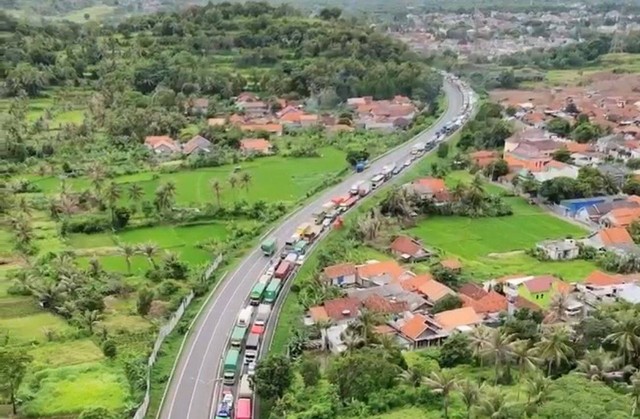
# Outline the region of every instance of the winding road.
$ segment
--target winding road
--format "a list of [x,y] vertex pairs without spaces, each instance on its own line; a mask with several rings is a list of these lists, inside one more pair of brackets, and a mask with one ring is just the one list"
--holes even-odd
[[[219,388],[220,367],[225,355],[229,335],[236,321],[239,312],[243,307],[252,287],[269,263],[269,258],[265,258],[259,248],[257,247],[248,253],[234,271],[229,273],[218,287],[201,312],[187,338],[163,401],[158,417],[164,419],[210,419],[213,396]],[[279,243],[283,243],[294,233],[298,225],[311,219],[313,213],[318,211],[330,198],[347,194],[352,184],[360,180],[367,180],[374,174],[380,172],[383,166],[406,161],[414,144],[428,140],[442,127],[463,114],[464,98],[460,85],[446,79],[443,88],[448,100],[447,109],[441,118],[432,126],[401,146],[372,162],[370,167],[362,173],[354,173],[339,184],[321,193],[311,202],[286,218],[270,232],[269,237],[276,237]]]

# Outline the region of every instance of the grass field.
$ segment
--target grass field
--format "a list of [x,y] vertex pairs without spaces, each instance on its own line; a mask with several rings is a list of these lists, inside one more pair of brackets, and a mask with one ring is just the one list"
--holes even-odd
[[613,54],[607,54],[601,57],[599,63],[593,66],[577,69],[555,70],[550,70],[546,73],[545,82],[552,85],[575,85],[580,83],[594,73],[609,71],[619,73],[640,73],[640,54],[615,53]]
[[68,365],[74,365],[100,361],[105,359],[101,350],[91,339],[81,339],[81,340],[62,342],[51,342],[37,347],[28,352],[33,358],[33,362],[32,367],[37,369],[45,367],[50,368],[58,367]]
[[129,386],[122,372],[115,368],[99,363],[91,363],[82,365],[43,370],[36,373],[27,381],[26,385],[21,387],[22,391],[35,387],[39,390],[33,394],[34,398],[23,404],[22,412],[27,416],[38,417],[61,415],[80,412],[88,406],[95,407],[102,407],[115,411],[124,409],[130,396],[127,390]]
[[[98,6],[89,7],[77,10],[68,14],[63,16],[62,19],[68,20],[77,23],[83,23],[89,20],[96,21],[104,18],[108,16],[113,13],[116,8],[111,6],[103,5],[96,5]],[[89,15],[89,19],[85,19],[85,15]]]
[[[514,214],[508,217],[474,218],[452,216],[442,217],[432,217],[422,221],[408,232],[420,238],[427,245],[438,249],[447,255],[459,258],[476,279],[487,279],[510,274],[554,274],[571,281],[579,281],[596,268],[592,262],[582,261],[552,262],[541,262],[521,252],[531,248],[539,241],[567,237],[581,238],[588,234],[586,230],[546,213],[538,207],[527,203],[524,199],[517,197],[505,197],[506,202],[512,207]],[[457,183],[470,181],[471,175],[465,172],[452,172],[447,178],[447,183],[450,188]],[[495,185],[485,184],[485,190],[492,193],[503,193],[502,189]]]
[[[51,129],[58,129],[61,125],[69,123],[80,124],[84,119],[85,108],[80,105],[81,100],[78,98],[87,96],[87,92],[77,91],[75,99],[73,99],[73,104],[70,104],[68,108],[64,109],[61,105],[57,103],[55,89],[41,97],[35,98],[29,98],[28,103],[27,120],[31,123],[44,116],[47,110],[51,112],[52,118],[47,125]],[[0,111],[5,112],[9,109],[10,99],[2,99],[0,102]]]
[[[211,187],[211,181],[215,179],[221,181],[221,202],[231,205],[236,200],[245,199],[251,203],[259,200],[270,201],[295,201],[303,197],[305,193],[322,183],[326,178],[343,170],[346,166],[343,152],[330,147],[321,149],[322,157],[312,158],[287,158],[278,156],[266,157],[239,164],[162,174],[154,176],[153,172],[148,172],[114,178],[115,182],[123,184],[138,183],[144,190],[146,199],[151,199],[158,186],[169,181],[175,182],[176,188],[176,201],[181,204],[209,202],[215,201],[215,194]],[[31,177],[30,179],[46,193],[58,192],[62,181],[56,177]],[[251,183],[247,188],[237,185],[233,189],[228,182],[229,177],[239,167],[241,172],[250,173]],[[90,181],[86,178],[73,178],[66,181],[73,190],[82,190],[90,187]]]
[[72,330],[72,328],[61,318],[47,312],[43,312],[34,315],[4,319],[0,319],[0,332],[8,334],[11,344],[22,344],[34,341],[45,342],[45,331],[50,331],[59,334]]

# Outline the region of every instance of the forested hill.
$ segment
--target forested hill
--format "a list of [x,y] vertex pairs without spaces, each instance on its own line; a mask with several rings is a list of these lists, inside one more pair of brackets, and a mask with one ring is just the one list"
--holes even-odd
[[329,21],[304,18],[288,6],[272,7],[265,3],[226,4],[190,8],[180,13],[162,13],[133,17],[115,27],[66,23],[48,23],[41,26],[30,26],[4,15],[1,26],[6,32],[2,38],[0,77],[5,81],[4,95],[13,96],[23,89],[29,96],[35,96],[48,86],[88,84],[112,92],[130,89],[147,95],[161,85],[185,94],[197,89],[204,94],[217,94],[224,98],[230,97],[251,86],[256,90],[277,95],[291,94],[305,96],[331,88],[342,99],[358,95],[371,95],[381,98],[402,94],[430,102],[438,94],[439,80],[404,45],[370,29],[360,27],[352,21],[333,19]]

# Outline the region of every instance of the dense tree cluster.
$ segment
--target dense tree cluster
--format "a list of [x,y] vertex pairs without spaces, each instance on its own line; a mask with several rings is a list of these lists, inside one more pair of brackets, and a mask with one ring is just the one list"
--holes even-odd
[[619,188],[611,177],[598,171],[596,168],[585,167],[580,169],[577,179],[565,177],[560,177],[543,182],[537,191],[538,195],[554,203],[558,203],[562,200],[567,199],[584,198],[596,196],[610,195],[619,192]]
[[513,128],[509,122],[502,119],[502,107],[497,104],[489,102],[484,102],[480,107],[474,119],[467,123],[461,132],[459,141],[457,147],[463,150],[471,148],[482,149],[488,149],[503,148],[504,142],[513,132]]

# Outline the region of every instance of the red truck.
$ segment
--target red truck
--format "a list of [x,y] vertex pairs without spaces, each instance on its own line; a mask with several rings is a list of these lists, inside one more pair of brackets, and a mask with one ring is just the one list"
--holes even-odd
[[247,398],[240,398],[237,403],[235,414],[235,419],[252,419],[251,399]]
[[283,260],[279,264],[275,271],[275,275],[274,273],[275,278],[281,279],[283,280],[287,278],[294,266],[294,265],[289,262]]

